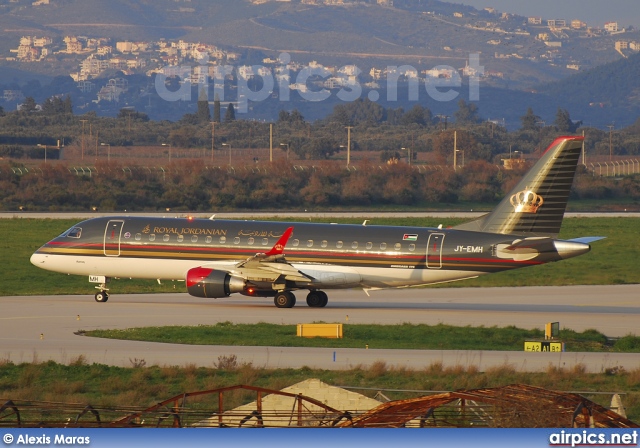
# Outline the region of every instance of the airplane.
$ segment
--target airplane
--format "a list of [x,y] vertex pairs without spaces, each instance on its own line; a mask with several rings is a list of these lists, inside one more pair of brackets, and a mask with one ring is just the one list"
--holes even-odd
[[80,222],[38,249],[31,257],[31,263],[40,268],[61,273],[88,276],[90,282],[98,284],[94,300],[105,303],[109,298],[108,284],[112,278],[132,278],[185,281],[188,293],[199,298],[223,298],[235,294],[254,297],[273,298],[276,307],[291,308],[297,303],[294,291],[308,290],[306,301],[309,307],[325,307],[328,302],[327,290],[361,288],[365,290],[419,286],[474,278],[486,274],[563,260],[590,252],[590,243],[604,237],[589,237],[566,240],[557,240],[582,147],[583,137],[569,136],[556,139],[523,178],[492,212],[470,222],[450,228],[411,227],[314,223],[298,223],[182,218],[132,217],[97,217]]

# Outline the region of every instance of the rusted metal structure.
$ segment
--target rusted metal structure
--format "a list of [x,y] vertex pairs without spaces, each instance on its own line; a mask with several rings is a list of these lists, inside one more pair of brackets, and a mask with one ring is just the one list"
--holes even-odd
[[[230,427],[265,427],[276,426],[303,427],[503,427],[554,427],[639,428],[637,424],[578,394],[557,392],[537,387],[516,384],[502,387],[457,391],[404,400],[390,401],[359,415],[333,408],[320,401],[303,395],[243,385],[179,394],[147,408],[119,406],[114,408],[77,404],[7,401],[0,408],[0,427]],[[273,410],[263,404],[266,395],[288,397],[292,407],[286,412]],[[246,402],[255,396],[255,407],[241,409],[228,404],[239,399],[229,394],[242,394],[242,401]]]
[[640,426],[633,422],[577,394],[557,392],[533,386],[515,384],[502,387],[451,392],[405,400],[392,401],[381,405],[362,415],[340,424],[341,427],[405,427],[409,426],[422,427],[545,427],[559,427],[636,428]]
[[[123,406],[115,408],[76,404],[9,401],[0,406],[0,426],[21,427],[175,427],[198,426],[228,427],[230,421],[236,426],[266,427],[265,421],[276,417],[282,419],[282,415],[274,416],[272,411],[262,408],[263,398],[268,395],[277,395],[290,398],[294,404],[293,408],[286,416],[291,427],[332,427],[351,417],[350,413],[340,411],[312,398],[302,395],[244,385],[238,385],[211,390],[183,393],[144,409]],[[236,392],[246,392],[255,393],[256,408],[241,415],[225,409],[225,396]],[[203,405],[201,397],[208,397]],[[211,407],[210,403],[214,403],[216,407]]]

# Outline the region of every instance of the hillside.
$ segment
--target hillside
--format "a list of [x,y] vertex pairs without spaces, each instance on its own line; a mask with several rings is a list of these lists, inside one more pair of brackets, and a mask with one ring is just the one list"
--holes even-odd
[[[30,0],[0,0],[0,88],[25,83],[36,74],[43,85],[53,76],[67,76],[76,71],[87,53],[72,54],[60,53],[64,36],[108,37],[112,45],[123,40],[153,42],[161,40],[211,44],[240,55],[235,65],[262,63],[263,58],[289,52],[296,63],[307,64],[312,61],[336,67],[354,64],[364,73],[362,82],[372,81],[368,76],[371,67],[382,70],[390,66],[410,65],[422,71],[444,64],[458,70],[464,67],[471,53],[480,53],[480,63],[490,75],[482,80],[479,110],[484,118],[504,119],[511,128],[519,126],[519,118],[530,105],[544,121],[552,122],[558,107],[569,109],[575,118],[597,126],[604,126],[613,120],[622,125],[631,124],[637,116],[640,93],[637,77],[640,55],[635,53],[625,60],[613,47],[618,37],[605,34],[589,37],[578,31],[567,30],[553,37],[563,44],[552,49],[536,37],[541,32],[550,32],[547,26],[529,26],[525,17],[510,15],[506,16],[466,6],[434,0],[395,0],[394,7],[382,7],[373,1],[342,5],[307,5],[297,1],[254,4],[246,0],[229,1],[217,0],[51,0],[51,4],[34,6]],[[150,84],[145,80],[128,80],[139,89],[127,99],[126,105],[146,110],[153,119],[179,119],[194,104],[156,108],[151,106],[151,98],[139,95]],[[56,41],[49,56],[38,62],[23,62],[12,60],[21,36],[48,36]],[[38,92],[31,89],[39,102],[52,94],[71,94],[76,103],[105,115],[118,113],[119,105],[94,105],[95,95],[47,89]],[[323,118],[337,103],[335,98],[321,104],[303,101],[294,93],[287,109],[299,108],[309,120]],[[256,103],[250,118],[273,119],[283,106],[278,100]],[[421,104],[435,112],[450,115],[456,110],[456,102],[433,102],[421,87]],[[165,63],[155,54],[147,55],[148,64],[133,72],[138,76]],[[99,87],[117,72],[112,69],[93,79]],[[401,100],[394,103],[379,102],[385,106],[411,108],[416,103]],[[386,82],[382,78],[376,92],[386,99]],[[597,68],[576,74],[566,65]],[[627,32],[624,39],[640,41],[640,32]],[[459,91],[466,100],[468,89],[463,86]],[[5,108],[14,108],[15,104],[4,103]]]
[[624,118],[620,115],[627,114],[637,117],[640,113],[640,72],[640,53],[624,59],[592,69],[584,73],[578,74],[557,82],[540,86],[538,91],[552,97],[557,98],[569,108],[580,109],[587,109],[586,120],[593,114],[588,109],[599,109],[604,110],[611,114],[611,121],[626,120],[633,117]]

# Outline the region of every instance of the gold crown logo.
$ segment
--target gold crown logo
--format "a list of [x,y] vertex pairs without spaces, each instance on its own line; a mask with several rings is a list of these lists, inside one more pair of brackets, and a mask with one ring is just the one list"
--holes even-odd
[[141,232],[146,234],[150,232],[150,226],[148,225],[142,230],[143,231]]
[[519,212],[524,213],[537,213],[539,207],[543,205],[544,201],[543,197],[530,190],[528,188],[511,196],[510,201],[514,207],[517,214]]

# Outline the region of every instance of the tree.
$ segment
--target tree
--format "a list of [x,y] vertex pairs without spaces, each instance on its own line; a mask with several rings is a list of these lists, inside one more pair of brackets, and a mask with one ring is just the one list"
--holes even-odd
[[2,106],[0,106],[0,117],[1,117],[5,116],[5,112]]
[[36,103],[34,98],[29,96],[30,97],[26,97],[24,102],[21,106],[20,110],[23,112],[28,113],[35,112],[37,109],[37,103]]
[[234,107],[232,103],[229,103],[225,115],[225,122],[232,122],[236,120]]
[[73,108],[72,101],[70,95],[67,95],[64,101],[63,106],[63,113],[66,114],[73,114]]
[[196,113],[199,123],[209,123],[211,120],[211,116],[208,102],[206,93],[204,89],[201,89],[197,103],[197,113]]
[[213,121],[217,123],[221,123],[221,107],[219,95],[216,92],[214,99],[214,103],[213,107],[214,111],[213,116]]
[[305,122],[304,116],[296,109],[295,109],[291,112],[290,117],[290,121],[293,123],[300,123],[304,124]]
[[289,112],[283,109],[279,111],[278,118],[278,122],[281,123],[288,123],[290,122],[291,116]]
[[145,122],[149,121],[149,116],[145,113],[136,111],[133,109],[124,107],[126,108],[120,108],[117,118],[130,120],[137,121],[141,121]]
[[478,108],[476,104],[472,103],[467,103],[464,99],[460,99],[458,103],[458,110],[453,114],[457,124],[473,124],[477,123],[481,120],[478,115]]
[[417,124],[421,126],[425,126],[431,122],[432,118],[432,114],[430,110],[419,105],[415,105],[415,106],[404,114],[400,120],[400,123],[404,125]]
[[534,114],[533,109],[529,107],[525,115],[520,118],[522,125],[522,130],[528,130],[533,131],[538,129],[538,123],[541,119],[541,117]]
[[581,126],[582,121],[574,122],[571,118],[569,113],[566,109],[558,108],[558,109],[554,123],[558,130],[563,133],[568,133],[572,134],[576,132],[577,128]]

